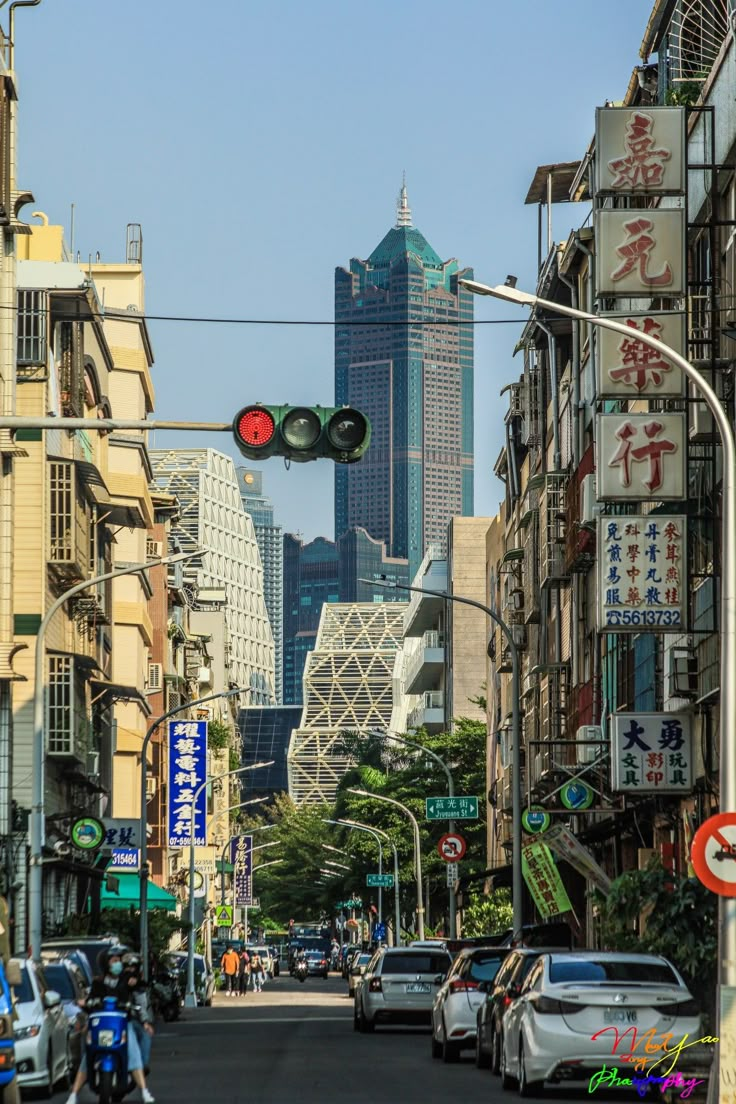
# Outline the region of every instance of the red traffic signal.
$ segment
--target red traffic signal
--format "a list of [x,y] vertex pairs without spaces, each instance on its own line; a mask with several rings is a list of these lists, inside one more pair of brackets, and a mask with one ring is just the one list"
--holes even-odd
[[339,407],[296,407],[288,405],[269,405],[258,403],[243,408],[235,417],[232,428],[239,451],[252,460],[264,460],[272,456],[282,456],[296,462],[305,462],[322,458],[332,459],[335,463],[353,463],[360,459],[369,447],[371,432],[370,420],[359,411],[347,406]]
[[276,429],[275,421],[272,415],[265,407],[251,407],[246,409],[238,416],[237,425],[235,431],[245,444],[254,448],[262,447],[268,444],[273,437]]

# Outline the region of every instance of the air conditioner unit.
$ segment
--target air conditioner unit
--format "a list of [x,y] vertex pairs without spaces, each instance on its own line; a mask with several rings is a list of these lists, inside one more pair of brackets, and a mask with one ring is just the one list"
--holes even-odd
[[157,663],[149,662],[148,666],[147,687],[148,691],[161,691],[163,684],[163,669],[161,663]]
[[510,626],[511,630],[511,634],[517,649],[522,649],[527,647],[527,629],[525,625],[520,625],[516,624]]
[[154,798],[157,788],[157,778],[148,776],[146,778],[146,794],[149,799]]
[[591,763],[596,761],[600,756],[602,749],[600,744],[590,743],[586,741],[602,741],[602,728],[598,725],[586,725],[578,728],[576,736],[578,743],[577,749],[577,763]]
[[161,557],[163,554],[163,542],[147,539],[146,542],[146,560]]
[[210,684],[212,680],[212,675],[211,668],[203,666],[198,668],[197,680],[199,684]]
[[90,776],[98,776],[100,767],[100,756],[99,752],[88,752],[87,757],[87,774]]
[[601,512],[601,504],[596,501],[595,473],[590,473],[583,477],[580,486],[580,524],[594,527],[597,519]]

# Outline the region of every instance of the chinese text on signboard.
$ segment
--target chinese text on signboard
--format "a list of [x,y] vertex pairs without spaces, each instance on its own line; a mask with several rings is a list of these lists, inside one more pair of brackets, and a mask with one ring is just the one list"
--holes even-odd
[[523,876],[540,914],[544,919],[569,911],[572,907],[548,847],[544,843],[538,842],[522,848],[522,868]]
[[251,906],[253,902],[252,891],[252,835],[242,835],[232,839],[230,846],[230,856],[233,869],[233,875],[235,894],[235,905],[240,907]]
[[689,793],[692,789],[692,743],[690,715],[681,713],[642,713],[615,713],[611,718],[611,730],[612,788],[616,791],[638,792],[674,792]]
[[663,354],[657,351],[637,337],[638,332],[655,338],[682,355],[685,350],[685,315],[680,312],[659,312],[647,314],[631,313],[612,314],[606,316],[627,326],[631,331],[630,337],[601,327],[597,338],[598,392],[600,398],[678,397],[683,395],[684,383],[682,371]]
[[168,847],[189,846],[193,833],[195,845],[203,847],[206,843],[206,788],[202,789],[197,799],[192,827],[192,803],[195,792],[206,780],[207,760],[207,721],[170,721],[168,725],[169,748],[168,765]]
[[629,515],[599,518],[599,629],[634,630],[645,628],[664,631],[686,623],[686,588],[683,584],[686,542],[686,518],[682,516]]
[[599,414],[597,422],[598,459],[597,466],[597,491],[599,500],[617,500],[658,501],[685,498],[686,448],[685,416],[680,414],[609,414]]

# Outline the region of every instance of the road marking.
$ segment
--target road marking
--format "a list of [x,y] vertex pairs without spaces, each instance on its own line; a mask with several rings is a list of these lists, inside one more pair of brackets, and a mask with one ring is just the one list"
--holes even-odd
[[322,1016],[278,1017],[262,1017],[256,1014],[251,1017],[243,1017],[220,1019],[200,1019],[190,1021],[182,1020],[181,1023],[194,1025],[211,1024],[264,1023],[307,1023],[332,1022],[348,1022],[352,1017],[348,1015],[336,1016]]

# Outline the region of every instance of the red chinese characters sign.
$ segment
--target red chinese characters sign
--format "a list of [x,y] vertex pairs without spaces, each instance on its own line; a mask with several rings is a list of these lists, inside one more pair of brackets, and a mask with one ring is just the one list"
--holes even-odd
[[649,501],[680,500],[686,498],[686,433],[685,416],[681,414],[621,414],[599,414],[597,425],[597,496],[599,500],[626,500]]
[[683,108],[674,107],[599,108],[596,115],[596,194],[640,195],[684,194],[685,189],[685,113]]
[[663,355],[637,337],[637,332],[650,335],[682,354],[685,341],[684,314],[677,312],[657,312],[646,314],[621,314],[609,316],[631,328],[631,335],[627,336],[601,328],[597,333],[598,394],[600,398],[678,397],[683,395],[684,384],[682,371]]
[[598,631],[671,631],[686,624],[687,593],[686,580],[686,518],[682,516],[649,515],[608,516],[599,518],[598,549]]
[[654,295],[670,297],[681,297],[685,290],[684,246],[685,242],[685,209],[659,208],[636,211],[604,209],[597,211],[595,216],[598,262],[596,266],[597,294],[601,296],[648,297]]

